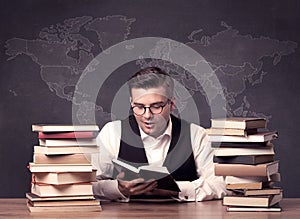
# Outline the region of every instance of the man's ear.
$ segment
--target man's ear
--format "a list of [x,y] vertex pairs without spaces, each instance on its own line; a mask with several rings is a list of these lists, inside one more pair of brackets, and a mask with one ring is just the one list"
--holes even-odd
[[173,97],[171,100],[170,107],[170,111],[171,111],[175,110],[176,106],[176,99]]
[[132,102],[132,97],[130,95],[130,105]]

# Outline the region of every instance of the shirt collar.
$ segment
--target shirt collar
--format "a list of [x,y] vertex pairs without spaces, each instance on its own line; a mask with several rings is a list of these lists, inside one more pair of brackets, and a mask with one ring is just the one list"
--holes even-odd
[[[171,137],[172,127],[172,121],[170,116],[169,119],[168,125],[165,131],[161,135],[154,139],[160,139],[165,136],[167,136]],[[140,132],[142,141],[143,141],[147,138],[152,138],[154,137],[147,135],[149,134],[144,133],[142,129],[139,127]]]

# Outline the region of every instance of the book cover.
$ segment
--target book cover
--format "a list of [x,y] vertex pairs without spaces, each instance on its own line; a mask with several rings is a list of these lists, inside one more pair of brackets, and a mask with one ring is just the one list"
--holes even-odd
[[266,120],[263,118],[259,118],[241,117],[232,117],[228,118],[219,118],[211,119],[211,126],[214,128],[221,128],[240,129],[247,129],[262,128],[266,128]]
[[36,172],[32,173],[32,181],[38,183],[52,184],[54,185],[69,184],[78,183],[91,182],[96,181],[96,170],[91,171],[93,172]]
[[162,189],[180,192],[180,190],[177,184],[172,176],[171,176],[166,167],[150,166],[142,166],[138,168],[135,167],[129,164],[119,160],[115,159],[112,160],[114,166],[118,172],[125,172],[125,179],[127,180],[131,180],[137,178],[144,178],[145,180],[146,181],[151,179],[156,180],[158,185],[157,188]]
[[85,131],[83,132],[38,132],[38,138],[41,139],[84,139],[95,138],[98,134],[98,132],[89,131]]
[[273,174],[278,172],[279,166],[279,161],[275,161],[273,162],[269,162],[269,163],[253,165],[237,164],[218,164],[218,163],[214,165],[215,169],[215,175],[220,176],[265,176],[269,177]]
[[244,156],[214,156],[213,158],[213,162],[215,163],[234,164],[245,164],[252,165],[270,162],[274,161],[274,155],[246,155]]
[[210,141],[213,142],[266,142],[277,139],[278,137],[278,133],[275,131],[271,132],[260,132],[256,134],[245,136],[227,136],[219,135],[209,136]]
[[36,124],[32,125],[32,131],[37,132],[67,132],[92,131],[99,131],[99,127],[97,125],[93,124],[72,125],[70,125],[72,124]]

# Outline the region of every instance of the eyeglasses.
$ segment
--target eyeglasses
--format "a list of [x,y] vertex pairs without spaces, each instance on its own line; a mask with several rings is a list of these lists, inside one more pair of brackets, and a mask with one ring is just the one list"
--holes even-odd
[[135,114],[139,116],[143,115],[146,111],[147,107],[151,113],[152,114],[160,114],[163,110],[165,106],[171,102],[169,99],[166,103],[159,104],[155,104],[145,107],[147,106],[142,105],[138,105],[132,106],[132,109],[134,113]]

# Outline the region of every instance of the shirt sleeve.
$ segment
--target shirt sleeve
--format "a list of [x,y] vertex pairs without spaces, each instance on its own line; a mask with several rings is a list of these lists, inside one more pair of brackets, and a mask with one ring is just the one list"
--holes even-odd
[[208,136],[205,131],[205,129],[195,124],[191,124],[191,139],[196,167],[199,178],[193,181],[177,181],[178,185],[181,190],[179,194],[179,199],[182,201],[201,201],[215,199],[221,199],[230,192],[226,190],[226,185],[223,176],[215,176],[214,172],[213,155],[213,150],[211,147]]
[[93,183],[93,191],[94,195],[98,197],[98,198],[112,200],[123,201],[125,202],[129,200],[120,192],[118,188],[118,184],[117,180],[112,178],[113,174],[113,165],[111,161],[113,158],[117,158],[119,151],[121,131],[121,121],[113,121],[115,122],[110,122],[105,125],[101,130],[96,139],[99,147],[99,153],[95,154],[92,154],[91,164],[97,169],[97,181]]

